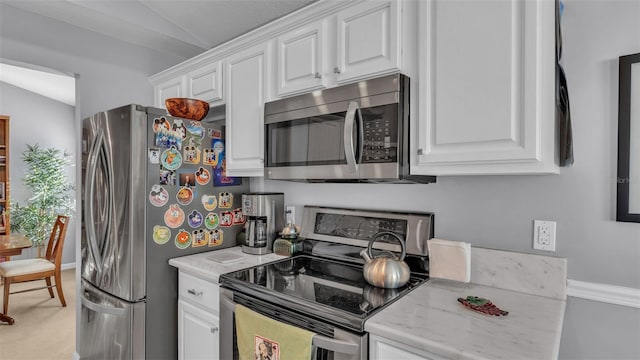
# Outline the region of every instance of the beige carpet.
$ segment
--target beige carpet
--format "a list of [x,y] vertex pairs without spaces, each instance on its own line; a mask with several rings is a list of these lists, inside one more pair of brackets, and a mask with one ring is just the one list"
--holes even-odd
[[[51,299],[47,289],[10,295],[8,314],[15,319],[15,324],[10,326],[0,322],[0,360],[51,359],[71,360],[75,349],[75,269],[70,269],[62,272],[63,291],[67,303],[67,307],[62,307],[54,289],[55,298]],[[11,285],[11,292],[32,287],[45,286],[44,280],[25,283]]]

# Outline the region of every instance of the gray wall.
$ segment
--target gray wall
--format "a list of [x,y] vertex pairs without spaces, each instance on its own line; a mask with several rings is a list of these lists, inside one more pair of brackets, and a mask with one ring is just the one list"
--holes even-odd
[[[22,180],[24,178],[26,166],[21,159],[22,152],[26,150],[28,144],[38,144],[43,148],[55,148],[75,155],[75,122],[74,107],[8,84],[0,81],[0,114],[10,115],[10,163],[11,201],[23,204],[31,195],[26,188]],[[72,222],[69,228],[64,247],[62,260],[64,264],[75,262],[75,240],[74,223]],[[68,179],[75,184],[75,167],[70,166],[67,170]],[[34,257],[38,253],[32,252],[24,252],[18,259],[24,257]]]
[[[285,203],[297,206],[298,222],[303,204],[427,211],[435,211],[435,232],[437,237],[468,242],[477,246],[529,253],[550,254],[532,249],[533,219],[557,221],[557,251],[551,255],[568,258],[568,277],[577,280],[640,288],[640,224],[615,222],[615,190],[617,147],[617,112],[618,56],[640,52],[640,1],[590,1],[566,0],[563,21],[564,51],[564,66],[567,74],[573,121],[575,166],[562,169],[560,175],[536,176],[495,176],[439,177],[435,185],[314,184],[252,180],[252,191],[285,191]],[[640,358],[640,310],[571,298],[568,303],[561,353],[562,358]]]

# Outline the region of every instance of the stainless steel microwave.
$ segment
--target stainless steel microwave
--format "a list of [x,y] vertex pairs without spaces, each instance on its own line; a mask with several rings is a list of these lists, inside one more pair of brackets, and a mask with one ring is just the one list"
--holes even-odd
[[409,175],[409,78],[401,74],[395,74],[265,103],[265,177],[269,179],[320,182],[377,182],[422,183],[435,182],[435,176]]

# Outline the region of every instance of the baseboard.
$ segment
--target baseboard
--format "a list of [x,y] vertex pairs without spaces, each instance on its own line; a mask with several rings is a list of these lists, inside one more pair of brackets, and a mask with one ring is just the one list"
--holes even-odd
[[636,308],[640,308],[640,289],[604,284],[567,279],[567,295],[569,296],[597,301],[619,305],[627,306]]
[[60,269],[63,270],[75,269],[76,267],[76,262],[72,263],[61,264]]

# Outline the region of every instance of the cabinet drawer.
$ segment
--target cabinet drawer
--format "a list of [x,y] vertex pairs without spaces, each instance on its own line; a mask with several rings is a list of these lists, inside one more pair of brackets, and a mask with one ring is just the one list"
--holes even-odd
[[190,301],[195,304],[201,305],[216,312],[219,312],[219,287],[218,285],[182,272],[179,272],[179,298]]

